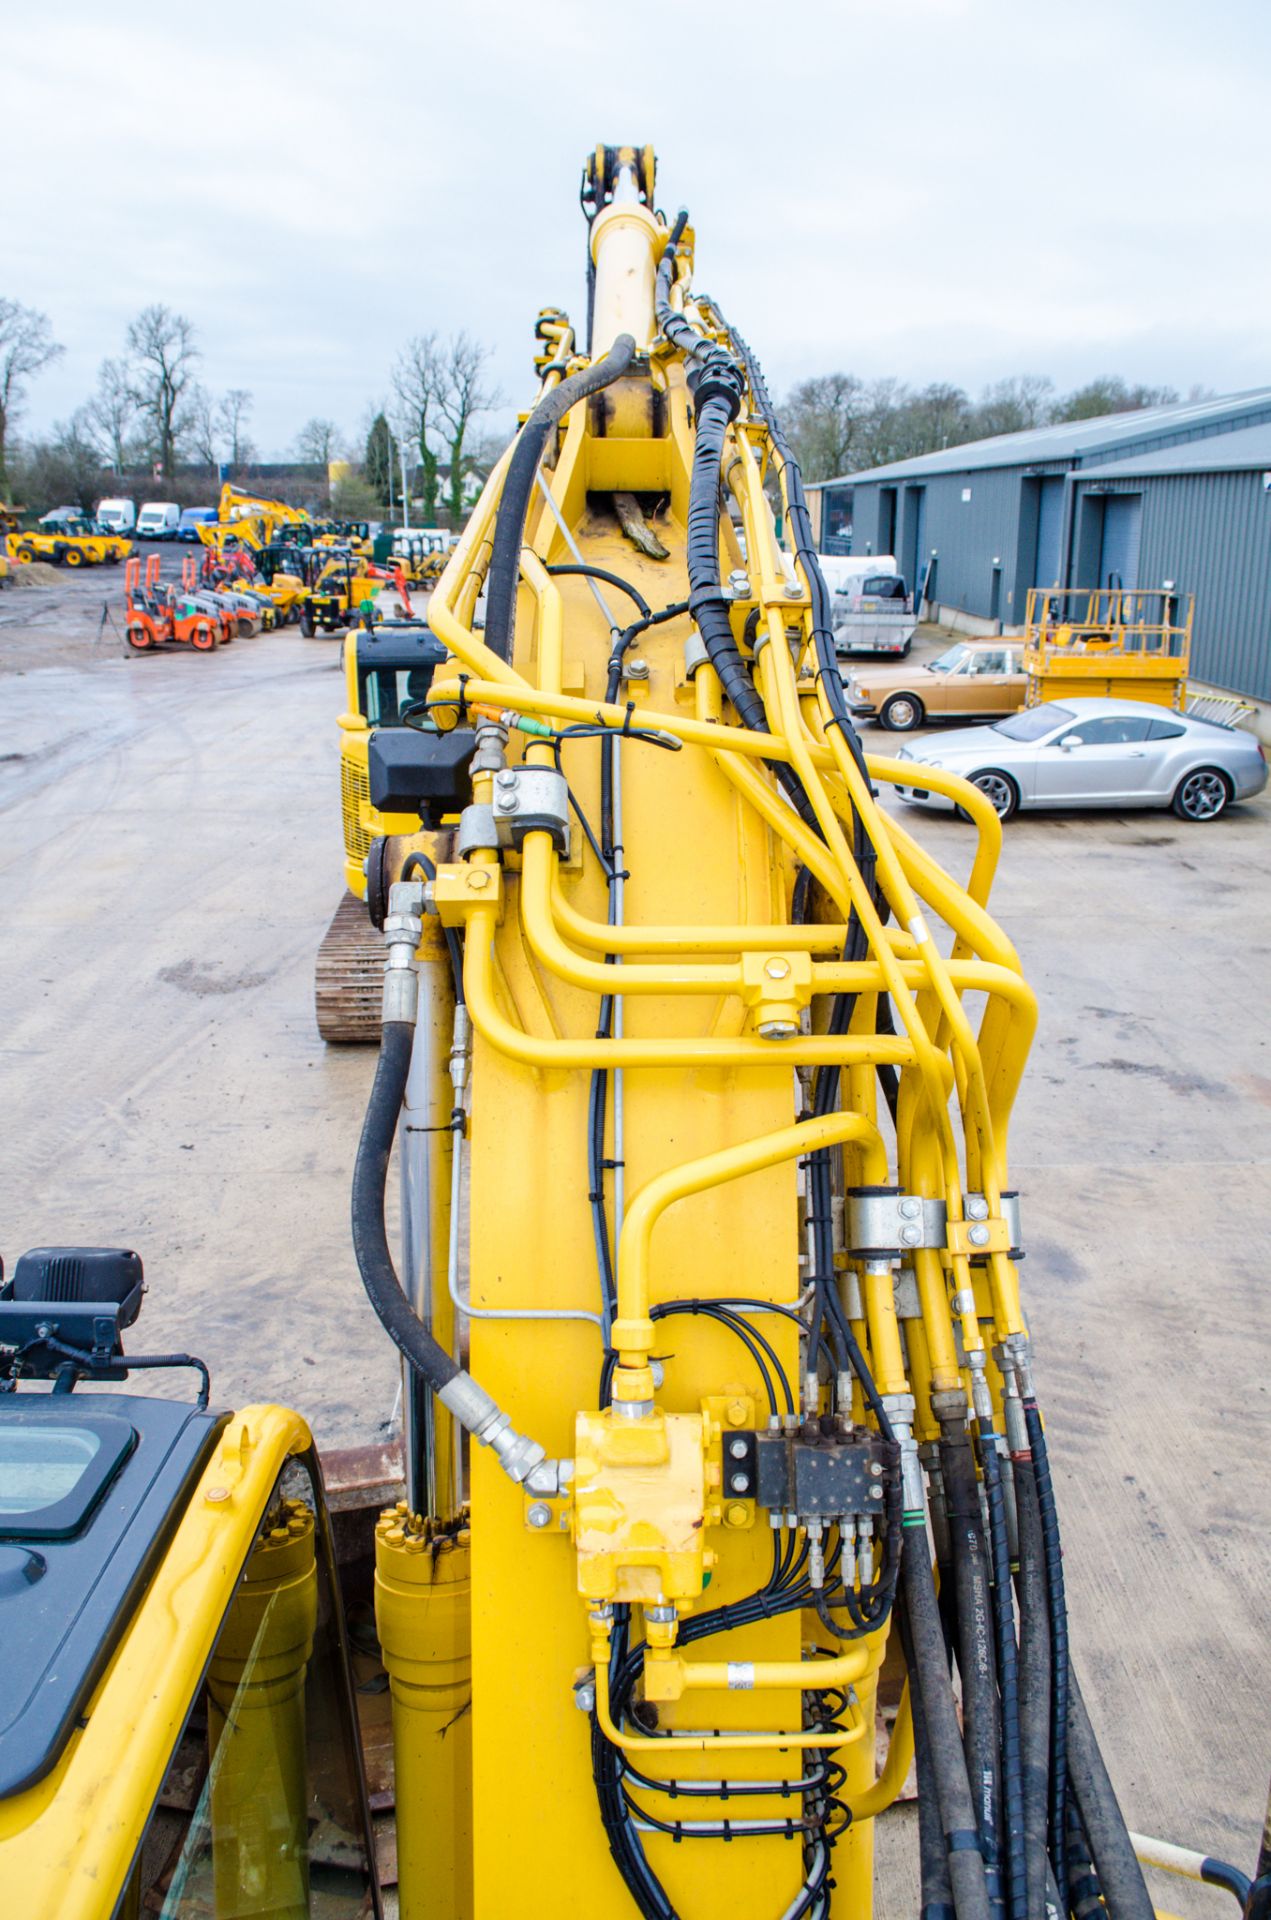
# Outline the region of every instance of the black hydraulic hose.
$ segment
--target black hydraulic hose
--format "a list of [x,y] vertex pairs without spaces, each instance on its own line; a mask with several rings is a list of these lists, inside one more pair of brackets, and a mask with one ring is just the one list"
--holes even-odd
[[1077,1807],[1070,1796],[1068,1804],[1067,1833],[1067,1895],[1065,1911],[1075,1920],[1092,1920],[1111,1911],[1106,1904],[1099,1876],[1093,1862],[1090,1848]]
[[1050,1691],[1050,1628],[1046,1590],[1041,1520],[1029,1454],[1015,1456],[1015,1480],[1019,1554],[1018,1593],[1020,1628],[1019,1665],[1021,1770],[1025,1871],[1025,1910],[1030,1917],[1044,1912],[1047,1862],[1047,1819],[1049,1767]]
[[687,527],[687,562],[690,609],[711,663],[743,726],[752,731],[769,732],[765,708],[734,639],[728,602],[723,597],[719,565],[719,483],[725,435],[739,408],[743,387],[742,375],[728,356],[719,350],[719,362],[703,375],[697,390],[697,421]]
[[1041,1526],[1051,1647],[1051,1704],[1048,1826],[1051,1864],[1060,1889],[1066,1888],[1067,1725],[1070,1667],[1066,1602],[1057,1511],[1040,1414],[1035,1399],[1025,1398],[1022,1402],[1028,1437]]
[[1071,1787],[1107,1907],[1114,1920],[1153,1920],[1154,1909],[1074,1673],[1069,1676],[1067,1723],[1067,1761]]
[[974,1807],[949,1677],[945,1645],[928,1554],[925,1525],[919,1520],[904,1527],[901,1573],[912,1651],[909,1673],[911,1694],[924,1716],[938,1798],[941,1824],[957,1920],[990,1920],[991,1908]]
[[1027,1920],[1027,1907],[1018,1664],[1001,1455],[991,1425],[979,1429],[983,1480],[988,1517],[995,1636],[1002,1733],[1002,1790],[1008,1902],[1012,1920]]
[[415,1314],[400,1284],[389,1247],[384,1212],[389,1161],[407,1083],[415,1030],[411,1021],[384,1022],[376,1070],[355,1163],[352,1193],[352,1240],[361,1278],[377,1317],[396,1346],[434,1392],[440,1391],[461,1372],[458,1362],[442,1348]]
[[495,525],[486,585],[486,609],[485,644],[506,661],[511,659],[515,617],[516,590],[527,514],[536,475],[551,431],[575,403],[615,382],[628,370],[636,354],[634,338],[621,334],[608,353],[577,374],[562,381],[538,401],[517,438],[508,467]]
[[963,1422],[946,1422],[940,1450],[956,1595],[957,1656],[963,1699],[963,1740],[991,1906],[998,1912],[1002,1906],[998,1827],[1000,1721],[996,1682],[992,1604],[975,1466],[969,1435]]
[[899,1617],[899,1628],[907,1669],[911,1676],[909,1696],[913,1736],[918,1806],[920,1886],[920,1920],[956,1920],[936,1783],[920,1688],[912,1680],[915,1665],[907,1616],[902,1609]]
[[646,618],[651,617],[651,609],[639,590],[619,575],[594,565],[578,562],[552,564],[546,570],[551,576],[582,576],[602,581],[624,592],[635,602],[641,615]]

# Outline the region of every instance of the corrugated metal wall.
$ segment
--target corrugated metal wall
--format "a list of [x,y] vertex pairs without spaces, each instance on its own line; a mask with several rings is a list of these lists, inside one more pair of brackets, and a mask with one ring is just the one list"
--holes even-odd
[[[933,600],[988,619],[994,556],[1000,558],[1003,574],[1002,620],[1009,626],[1023,620],[1025,608],[1015,580],[1019,529],[1021,468],[929,477],[920,486],[902,485],[896,488],[898,511],[896,550],[920,578],[933,550],[936,554]],[[879,483],[857,482],[854,503],[854,550],[858,553],[886,550],[880,545],[884,486]],[[923,552],[917,552],[919,533]]]
[[1110,493],[1142,492],[1143,506],[1138,585],[1150,589],[1172,579],[1179,595],[1194,594],[1196,605],[1191,667],[1194,678],[1260,699],[1271,699],[1271,492],[1264,490],[1262,473],[1254,471],[1136,478],[1096,483]]

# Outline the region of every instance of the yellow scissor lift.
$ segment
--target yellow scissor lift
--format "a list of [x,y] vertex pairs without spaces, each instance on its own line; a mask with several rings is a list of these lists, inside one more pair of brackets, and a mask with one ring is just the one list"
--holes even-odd
[[1026,705],[1085,696],[1138,699],[1182,711],[1185,706],[1194,608],[1192,595],[1183,599],[1162,589],[1064,588],[1030,589],[1027,606],[1024,665],[1027,678]]

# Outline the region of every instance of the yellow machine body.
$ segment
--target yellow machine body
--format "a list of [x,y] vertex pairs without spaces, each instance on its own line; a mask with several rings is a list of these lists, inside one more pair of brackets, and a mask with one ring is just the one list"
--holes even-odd
[[[241,1822],[269,1769],[295,1765],[297,1681],[313,1629],[313,1538],[311,1521],[289,1512],[281,1520],[283,1539],[258,1539],[270,1497],[285,1462],[313,1445],[302,1418],[280,1407],[260,1405],[233,1414],[75,1731],[51,1772],[24,1792],[0,1803],[0,1882],[12,1911],[46,1920],[110,1920],[122,1893],[188,1711],[212,1654],[211,1696],[232,1686],[263,1629],[268,1636],[249,1710],[231,1729],[210,1728],[212,1740],[231,1739],[216,1775],[223,1825],[236,1833],[234,1861],[214,1849],[216,1870],[239,1883],[224,1913],[305,1913],[295,1839],[305,1819],[304,1793],[290,1802],[297,1827],[288,1835],[256,1833],[251,1847]],[[272,1883],[288,1895],[281,1905],[264,1902]],[[254,1886],[263,1895],[260,1905],[245,1904]]]
[[132,552],[132,542],[119,536],[89,532],[47,531],[34,530],[30,532],[5,534],[5,544],[8,555],[20,563],[40,560],[73,568],[86,565],[116,564]]
[[[728,1330],[708,1317],[650,1318],[678,1300],[746,1299],[792,1313],[800,1299],[804,1225],[797,1161],[817,1139],[843,1148],[848,1183],[887,1178],[874,1086],[880,1062],[899,1069],[901,1185],[948,1202],[948,1241],[919,1256],[902,1339],[893,1275],[840,1258],[845,1300],[878,1382],[917,1441],[935,1434],[930,1392],[961,1388],[992,1345],[1024,1331],[1001,1205],[1007,1116],[1034,1024],[1035,1006],[1012,949],[984,911],[1001,832],[978,793],[937,774],[974,819],[978,843],[966,889],[949,879],[876,804],[828,715],[811,647],[811,593],[774,532],[783,468],[763,420],[743,402],[722,457],[736,522],[721,521],[720,571],[733,581],[733,627],[764,699],[769,735],[739,729],[686,612],[640,633],[617,703],[605,703],[614,610],[598,604],[585,569],[621,576],[653,609],[684,601],[694,427],[684,362],[656,338],[652,288],[668,229],[632,199],[594,219],[595,353],[629,333],[640,351],[625,377],[570,413],[550,441],[526,520],[513,651],[505,662],[473,627],[509,457],[498,465],[430,603],[429,624],[457,662],[432,688],[437,723],[501,717],[510,769],[553,764],[543,732],[562,732],[563,765],[579,808],[594,821],[601,807],[597,753],[569,740],[569,726],[654,729],[680,750],[620,741],[626,910],[619,934],[606,924],[606,877],[575,826],[568,853],[543,832],[456,860],[438,836],[434,910],[464,936],[464,985],[472,1029],[468,1365],[474,1378],[553,1454],[573,1461],[569,1485],[540,1499],[518,1490],[484,1448],[471,1456],[473,1902],[452,1920],[547,1919],[569,1905],[618,1920],[632,1910],[596,1810],[589,1730],[572,1694],[579,1674],[594,1676],[600,1729],[657,1779],[796,1782],[809,1753],[830,1747],[855,1819],[834,1850],[835,1920],[872,1911],[873,1818],[896,1794],[910,1760],[903,1708],[884,1777],[874,1779],[875,1692],[887,1627],[838,1649],[813,1616],[792,1611],[725,1634],[715,1661],[677,1647],[678,1622],[761,1588],[772,1564],[772,1527],[751,1499],[728,1499],[726,1436],[767,1419],[758,1369]],[[799,1895],[800,1846],[774,1839],[690,1845],[651,1830],[642,1843],[676,1910],[707,1920],[780,1913]],[[586,1153],[590,1072],[622,1071],[624,1137],[604,1143],[625,1178],[626,1215],[611,1206],[617,1270],[613,1406],[599,1401],[598,1285]],[[643,1609],[644,1700],[657,1710],[657,1731],[608,1716],[609,1603]],[[870,913],[844,836],[855,809],[873,837],[893,924]],[[839,1064],[843,1110],[798,1127],[796,1069]],[[544,392],[581,364],[562,316],[540,317]],[[763,760],[795,765],[815,804],[821,837],[800,822]],[[721,343],[727,330],[688,290],[684,241],[673,303]],[[775,1312],[764,1328],[783,1369],[799,1377],[794,1319]],[[833,1737],[804,1715],[805,1696],[830,1684],[844,1691]],[[850,1034],[825,1033],[826,995],[850,987],[859,996]],[[822,903],[809,924],[792,925],[795,878],[806,862]],[[989,1197],[968,1241],[951,1093],[970,1184]],[[853,907],[866,923],[868,959],[843,960],[844,921]],[[597,998],[612,991],[622,1011],[614,1038],[597,1039]],[[779,1821],[790,1800],[776,1791],[746,1800],[748,1815]],[[968,990],[988,994],[978,1042],[961,1002]],[[880,992],[897,1005],[897,1036],[874,1026]],[[404,1915],[440,1910],[403,1878]],[[499,775],[473,780],[477,808],[497,799]],[[952,931],[952,957],[940,952],[925,914]],[[876,783],[904,777],[889,760],[869,760]],[[696,1798],[693,1811],[727,1818],[728,1801]]]

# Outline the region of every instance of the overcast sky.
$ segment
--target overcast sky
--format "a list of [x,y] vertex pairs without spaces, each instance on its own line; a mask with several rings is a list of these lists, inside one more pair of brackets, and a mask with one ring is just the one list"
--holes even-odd
[[698,278],[751,340],[778,394],[804,375],[838,368],[979,387],[1013,372],[1048,372],[1065,388],[1107,371],[1154,383],[1235,391],[1271,378],[1266,89],[1271,32],[1268,0],[734,0],[730,6],[411,1],[127,9],[60,0],[55,32],[39,6],[10,10],[0,48],[6,187],[0,292],[48,311],[66,356],[36,383],[27,426],[39,431],[87,397],[102,357],[121,352],[127,320],[148,301],[167,301],[197,325],[206,386],[254,391],[253,433],[265,456],[281,456],[306,417],[325,413],[353,432],[409,334],[467,328],[494,348],[494,377],[518,405],[531,391],[532,320],[541,304],[562,304],[583,322],[584,227],[575,200],[582,157],[599,140],[655,143],[661,206],[689,205],[698,233]]

